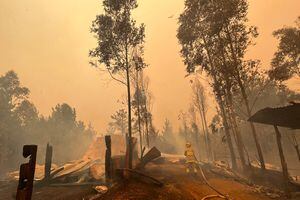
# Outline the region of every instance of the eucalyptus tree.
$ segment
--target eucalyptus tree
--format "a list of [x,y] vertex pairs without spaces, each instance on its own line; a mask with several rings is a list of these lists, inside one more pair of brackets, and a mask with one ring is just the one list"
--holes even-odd
[[151,111],[153,100],[153,96],[150,90],[149,89],[149,85],[150,81],[149,77],[144,74],[143,70],[139,70],[137,71],[136,71],[132,81],[135,91],[133,96],[132,105],[134,112],[134,114],[136,118],[134,126],[138,131],[140,135],[140,140],[142,141],[141,146],[143,142],[149,149],[150,142],[149,141],[149,120],[150,120],[152,116]]
[[[208,0],[186,0],[186,8],[180,20],[181,25],[178,36],[182,44],[184,44],[181,52],[185,59],[187,66],[200,65],[209,75],[213,75],[213,81],[215,85],[215,90],[220,89],[217,99],[224,102],[228,107],[232,106],[232,94],[233,88],[237,88],[239,91],[246,109],[247,118],[252,115],[247,92],[247,83],[252,76],[246,71],[254,65],[255,61],[245,61],[244,56],[249,45],[253,44],[253,38],[258,36],[256,27],[251,26],[247,26],[247,16],[248,4],[246,0],[222,0],[216,1]],[[254,124],[250,123],[252,133],[256,146],[261,166],[264,170],[265,167],[264,160],[260,144]],[[227,110],[220,107],[221,114]],[[188,72],[193,71],[193,67],[188,67]],[[206,67],[210,65],[213,64],[213,68]],[[214,81],[219,78],[218,84]],[[229,112],[229,114],[234,114],[234,112]],[[241,156],[244,153],[240,152]]]
[[[201,150],[200,139],[200,132],[197,123],[197,115],[196,117],[197,111],[198,108],[197,108],[194,102],[192,102],[188,110],[188,114],[189,114],[192,137],[191,138],[194,142],[196,145],[198,156],[199,161],[200,159],[200,155],[202,148]],[[206,151],[208,161],[209,159],[209,153],[207,143],[207,139],[205,135],[204,126],[202,122],[203,133],[205,138],[205,149]]]
[[[257,28],[252,26],[247,26],[248,21],[247,16],[248,4],[247,0],[232,0],[226,1],[224,0],[216,2],[212,1],[211,5],[211,9],[215,11],[207,21],[215,35],[217,35],[217,39],[220,46],[221,58],[223,59],[222,63],[226,68],[221,72],[225,77],[229,77],[233,79],[233,83],[240,91],[246,109],[247,117],[251,117],[252,113],[249,102],[249,98],[247,92],[248,82],[251,77],[247,70],[256,65],[256,61],[245,61],[245,53],[249,45],[253,44],[253,38],[258,36]],[[250,122],[250,126],[257,150],[262,170],[265,169],[265,164],[260,143],[256,131],[254,124]]]
[[229,124],[227,114],[225,110],[224,91],[223,87],[224,83],[224,78],[221,76],[219,68],[220,61],[218,51],[217,35],[215,35],[211,29],[210,25],[207,21],[210,16],[208,10],[211,10],[209,1],[200,0],[185,0],[185,8],[179,19],[179,27],[177,36],[182,47],[181,52],[186,68],[187,73],[190,74],[194,73],[200,70],[204,70],[207,75],[211,77],[211,85],[213,88],[214,93],[222,115],[226,138],[229,147],[233,168],[237,168],[236,158],[231,137]]
[[197,110],[198,111],[202,126],[202,129],[205,137],[205,141],[207,154],[209,160],[212,160],[213,158],[212,152],[211,141],[208,128],[207,121],[207,117],[208,105],[207,98],[204,86],[201,83],[198,79],[195,79],[195,81],[193,81],[192,90],[192,97],[193,103]]
[[[128,120],[128,129],[129,141],[127,146],[129,154],[129,168],[132,168],[132,144],[131,101],[131,87],[130,80],[132,72],[137,68],[134,62],[134,51],[138,48],[143,49],[145,33],[145,28],[144,23],[138,26],[132,16],[132,11],[138,7],[137,0],[103,0],[104,14],[97,15],[92,24],[91,31],[97,40],[97,47],[90,51],[89,56],[95,59],[91,64],[97,66],[99,64],[103,64],[111,78],[126,86],[127,90]],[[144,67],[142,64],[138,67]]]
[[125,136],[126,139],[128,136],[126,132],[128,122],[127,117],[127,112],[123,109],[119,109],[112,115],[111,116],[111,122],[109,122],[109,127],[113,130],[112,132],[118,131],[122,134],[121,135]]
[[275,53],[271,63],[271,69],[269,73],[271,78],[280,81],[284,81],[290,78],[294,75],[300,76],[300,15],[296,22],[296,26],[292,27],[286,27],[276,30],[273,34],[279,41],[278,49]]

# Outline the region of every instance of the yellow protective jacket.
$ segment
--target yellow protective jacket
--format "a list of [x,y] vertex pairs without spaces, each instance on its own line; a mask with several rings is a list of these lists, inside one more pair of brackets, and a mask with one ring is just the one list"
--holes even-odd
[[186,163],[196,163],[197,161],[196,157],[192,148],[190,147],[191,148],[187,148],[184,153],[184,154],[186,157]]

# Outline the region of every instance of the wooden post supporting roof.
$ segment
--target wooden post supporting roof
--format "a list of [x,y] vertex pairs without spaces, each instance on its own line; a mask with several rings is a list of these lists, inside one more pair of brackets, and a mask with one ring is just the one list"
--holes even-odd
[[291,105],[285,106],[286,107],[270,108],[268,107],[258,111],[252,116],[248,119],[248,121],[265,124],[273,125],[275,129],[277,144],[279,152],[281,163],[283,176],[287,194],[289,194],[288,188],[289,182],[289,177],[287,164],[284,156],[283,149],[281,141],[281,134],[279,131],[278,126],[283,127],[285,127],[293,129],[300,129],[300,103],[296,103],[292,102]]
[[277,126],[274,126],[275,130],[277,143],[279,152],[279,154],[281,162],[283,177],[285,183],[285,187],[287,193],[288,191],[289,177],[287,164],[284,156],[281,140],[281,132],[280,134],[279,130]]

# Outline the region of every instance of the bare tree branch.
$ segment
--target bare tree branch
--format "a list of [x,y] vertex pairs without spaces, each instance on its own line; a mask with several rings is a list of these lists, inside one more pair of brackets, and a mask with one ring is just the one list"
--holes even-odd
[[113,75],[110,70],[106,70],[108,71],[110,76],[111,76],[111,78],[120,83],[126,86],[128,85],[123,81],[119,79],[114,76]]

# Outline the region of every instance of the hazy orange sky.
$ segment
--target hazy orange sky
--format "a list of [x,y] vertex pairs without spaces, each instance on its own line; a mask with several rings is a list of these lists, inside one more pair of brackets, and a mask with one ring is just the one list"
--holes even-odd
[[[0,75],[12,69],[18,73],[23,85],[29,87],[31,91],[30,98],[42,114],[48,115],[56,104],[66,102],[77,109],[78,117],[86,122],[92,122],[97,131],[104,133],[111,114],[121,106],[117,101],[125,91],[125,87],[109,80],[108,76],[101,74],[89,65],[88,50],[96,46],[95,41],[88,29],[96,15],[102,12],[102,0],[0,0]],[[186,110],[190,100],[189,80],[185,78],[184,66],[179,53],[180,48],[176,37],[177,19],[183,8],[184,0],[139,0],[139,8],[133,13],[138,22],[146,23],[146,46],[145,57],[149,67],[146,71],[151,80],[150,88],[155,98],[153,109],[154,123],[160,129],[166,116],[178,127],[177,116],[180,110]],[[268,66],[277,45],[276,41],[271,35],[274,30],[286,25],[292,25],[300,13],[300,0],[250,0],[249,17],[251,24],[258,26],[260,34],[256,47],[251,49],[248,55],[252,57],[261,59],[264,67]],[[300,90],[300,85],[299,81],[293,84],[293,89]],[[174,18],[167,18],[173,14]]]

